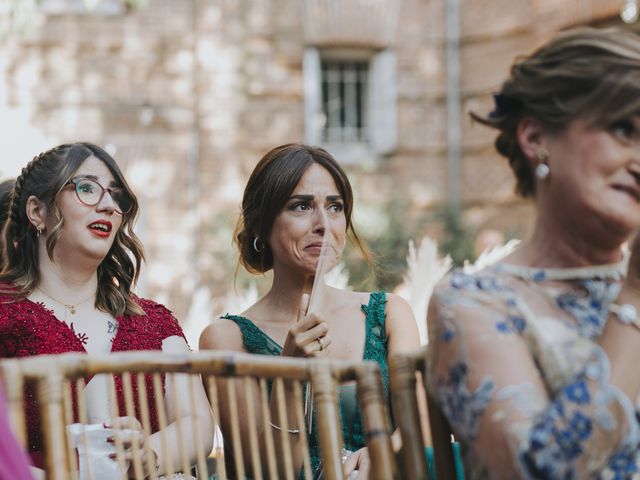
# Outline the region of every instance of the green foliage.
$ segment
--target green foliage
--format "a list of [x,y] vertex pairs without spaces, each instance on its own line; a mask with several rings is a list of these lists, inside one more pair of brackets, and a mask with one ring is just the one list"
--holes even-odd
[[388,291],[394,289],[402,280],[406,267],[406,257],[408,250],[408,240],[414,236],[420,222],[410,218],[410,205],[407,199],[401,198],[394,198],[381,207],[382,217],[386,219],[387,226],[379,233],[362,233],[362,238],[373,254],[374,260],[374,266],[367,265],[356,248],[350,248],[345,257],[345,261],[350,277],[350,283],[357,290],[373,290],[380,289]]
[[380,233],[372,234],[360,231],[361,237],[373,253],[375,264],[373,269],[365,262],[356,248],[349,248],[344,258],[350,278],[351,285],[358,290],[380,290],[391,291],[402,282],[407,266],[406,261],[409,239],[419,242],[428,230],[442,233],[435,235],[441,255],[451,255],[455,266],[461,266],[465,259],[474,260],[473,247],[474,232],[464,222],[460,212],[448,206],[425,212],[412,211],[410,200],[403,198],[395,198],[380,207],[382,216],[387,219],[387,225]]
[[450,255],[453,261],[454,266],[462,266],[465,260],[475,260],[474,249],[474,233],[463,221],[460,210],[446,206],[436,213],[436,219],[442,222],[443,226],[444,234],[439,243],[439,248],[441,253]]

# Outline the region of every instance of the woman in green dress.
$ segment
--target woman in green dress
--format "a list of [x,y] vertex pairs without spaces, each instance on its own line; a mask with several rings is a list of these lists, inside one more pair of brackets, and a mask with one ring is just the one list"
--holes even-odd
[[[322,286],[321,314],[305,314],[314,280],[321,252],[329,268],[339,262],[349,237],[367,259],[367,254],[352,225],[353,195],[347,176],[331,155],[323,149],[299,144],[287,144],[273,149],[264,156],[252,172],[244,193],[241,216],[236,232],[235,240],[240,251],[240,262],[248,271],[258,274],[273,270],[273,283],[268,293],[240,315],[225,315],[211,323],[200,336],[200,348],[294,357],[324,357],[349,361],[374,360],[380,365],[384,384],[388,394],[387,356],[403,351],[419,347],[419,337],[414,316],[408,304],[400,297],[382,292],[365,293],[348,291]],[[357,471],[357,478],[368,478],[369,462],[353,385],[341,387],[340,402],[346,454],[345,467],[347,474]],[[260,416],[260,409],[255,405],[249,405],[239,396],[239,413],[244,444],[248,445],[248,425],[243,422],[250,407]],[[308,440],[314,477],[320,477],[319,447],[313,433]],[[225,438],[230,438],[226,395],[220,394],[222,432]],[[302,464],[297,431],[291,428],[290,433],[297,468],[301,468]],[[278,425],[272,424],[272,429],[281,430]],[[245,457],[249,449],[244,447]]]

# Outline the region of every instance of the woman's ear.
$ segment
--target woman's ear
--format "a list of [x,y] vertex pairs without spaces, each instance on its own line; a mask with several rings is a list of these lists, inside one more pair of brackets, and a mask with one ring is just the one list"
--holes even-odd
[[26,215],[33,227],[41,231],[44,231],[46,222],[47,214],[46,207],[44,203],[34,195],[32,195],[27,199],[26,206]]
[[541,151],[548,151],[547,138],[542,124],[537,120],[530,117],[524,117],[517,126],[516,135],[520,148],[523,153],[529,161],[535,167],[539,162],[539,156]]

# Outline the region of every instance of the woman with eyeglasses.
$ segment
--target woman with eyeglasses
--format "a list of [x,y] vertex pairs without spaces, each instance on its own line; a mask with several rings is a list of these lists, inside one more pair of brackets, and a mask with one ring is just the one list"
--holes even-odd
[[[75,143],[58,146],[35,157],[16,180],[4,235],[5,263],[0,275],[0,358],[12,358],[80,351],[92,355],[135,350],[155,350],[159,353],[182,353],[190,351],[181,328],[171,312],[161,305],[134,295],[132,290],[138,278],[143,255],[142,245],[132,229],[139,209],[138,202],[114,159],[102,149],[90,143]],[[118,427],[135,433],[123,438],[126,460],[131,460],[134,450],[140,455],[145,473],[163,473],[166,456],[170,457],[172,465],[180,465],[177,447],[170,445],[168,450],[162,449],[152,387],[149,383],[147,393],[154,433],[145,437],[139,419],[123,416],[117,418]],[[181,418],[181,426],[189,455],[195,460],[196,431],[204,432],[200,441],[208,452],[212,446],[212,418],[203,388],[196,389],[196,411]],[[89,380],[85,388],[90,424],[112,423],[107,402],[109,388],[104,376],[96,375]],[[26,398],[29,449],[36,466],[41,462],[42,443],[33,392],[28,390]],[[188,397],[179,400],[182,405],[190,406],[188,378],[177,376],[163,378],[163,386],[170,392],[174,381],[180,394]],[[169,424],[166,429],[170,439],[176,438],[175,407],[167,401]],[[120,415],[126,415],[121,380],[116,375],[115,384]],[[200,430],[193,429],[195,421],[200,422]],[[129,477],[134,475],[133,468],[129,468]],[[181,407],[183,416],[189,407]]]

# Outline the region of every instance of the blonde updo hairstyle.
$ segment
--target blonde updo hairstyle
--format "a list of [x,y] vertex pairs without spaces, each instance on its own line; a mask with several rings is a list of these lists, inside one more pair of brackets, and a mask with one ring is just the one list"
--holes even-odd
[[560,133],[574,120],[581,118],[593,126],[607,128],[640,113],[640,35],[618,29],[597,29],[584,27],[563,32],[528,56],[516,59],[510,71],[510,75],[494,98],[496,107],[487,117],[471,113],[472,119],[500,131],[494,143],[497,151],[508,159],[517,179],[516,191],[524,197],[535,195],[535,179],[532,165],[521,150],[517,135],[518,125],[523,118],[528,117],[538,120],[549,133]]

